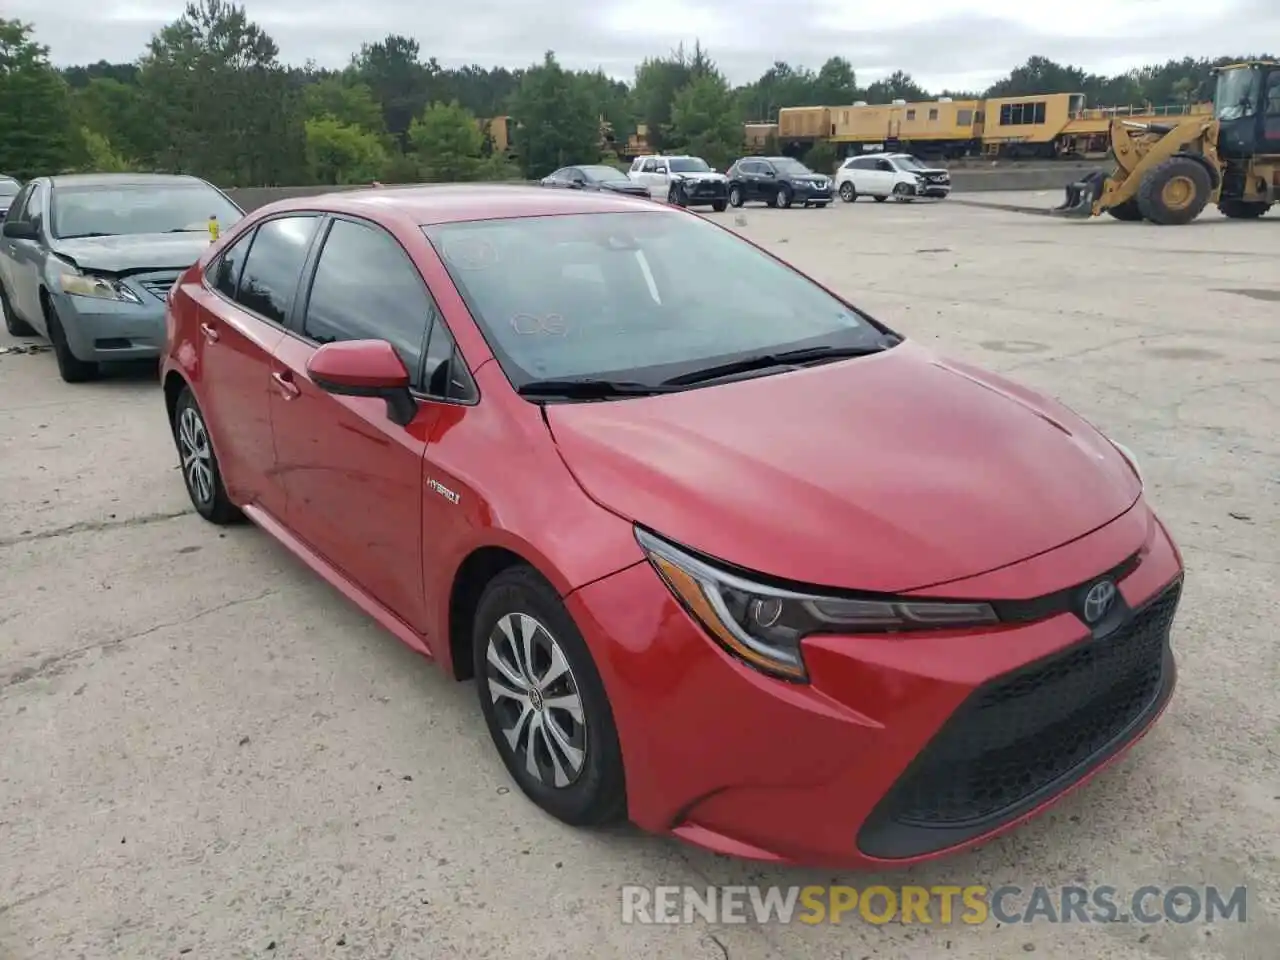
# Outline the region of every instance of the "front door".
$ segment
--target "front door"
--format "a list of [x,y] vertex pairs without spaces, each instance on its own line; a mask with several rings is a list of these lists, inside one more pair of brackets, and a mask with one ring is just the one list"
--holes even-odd
[[[8,289],[11,303],[15,308],[18,316],[40,330],[47,332],[39,296],[41,270],[44,254],[41,241],[33,240],[3,238],[6,245],[5,255],[9,261]],[[27,223],[36,228],[38,233],[44,233],[47,228],[47,212],[44,208],[49,189],[45,181],[35,181],[19,214],[21,222]]]
[[1260,153],[1275,155],[1280,154],[1280,68],[1270,72],[1264,81],[1262,147]]
[[204,283],[190,293],[198,311],[197,364],[204,377],[219,383],[219,389],[199,398],[212,435],[219,441],[218,454],[225,481],[237,499],[256,504],[280,520],[287,512],[285,490],[278,474],[271,417],[271,363],[293,309],[305,263],[322,219],[316,215],[291,215],[265,220],[223,251],[207,269]]
[[373,339],[389,341],[404,362],[416,392],[424,391],[423,372],[427,334],[437,309],[419,271],[397,240],[382,228],[360,219],[334,218],[317,258],[309,293],[295,321],[297,335],[284,338],[276,353],[273,374],[273,421],[278,464],[289,498],[288,527],[336,568],[417,632],[425,632],[422,565],[423,456],[441,408],[429,402],[420,402],[416,417],[405,427],[392,422],[382,399],[329,395],[314,384],[307,373],[307,363],[319,346],[328,342]]

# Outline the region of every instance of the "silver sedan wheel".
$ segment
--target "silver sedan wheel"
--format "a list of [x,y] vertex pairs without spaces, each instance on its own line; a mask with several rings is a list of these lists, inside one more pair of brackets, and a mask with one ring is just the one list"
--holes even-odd
[[178,438],[183,472],[190,493],[201,505],[212,502],[215,492],[212,453],[206,428],[201,417],[195,408],[189,406],[182,410],[179,420]]
[[587,732],[581,696],[574,675],[559,644],[543,624],[525,613],[509,613],[500,618],[487,641],[486,676],[496,720],[518,762],[533,780],[561,789],[574,783],[583,771],[587,754]]

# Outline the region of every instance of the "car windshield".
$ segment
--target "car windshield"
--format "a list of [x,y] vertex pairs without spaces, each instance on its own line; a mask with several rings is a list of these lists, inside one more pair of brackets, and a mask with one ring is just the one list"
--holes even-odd
[[579,168],[591,179],[595,181],[611,181],[628,180],[627,175],[618,169],[605,165],[592,165]]
[[908,170],[913,170],[924,169],[924,165],[916,158],[908,155],[900,156],[894,158],[896,163],[901,169]]
[[805,165],[791,158],[777,158],[772,160],[772,162],[778,171],[785,174],[794,175],[812,175],[813,171]]
[[1261,88],[1261,76],[1259,71],[1246,68],[1222,71],[1218,76],[1214,98],[1215,118],[1219,120],[1233,120],[1252,115],[1254,111],[1254,102],[1258,99]]
[[698,217],[656,211],[548,216],[442,224],[423,227],[508,378],[517,388],[534,380],[582,378],[636,381],[649,384],[759,354],[814,347],[870,351],[894,342],[872,322],[800,274],[730,232]]
[[52,193],[50,228],[54,237],[61,239],[92,236],[155,234],[207,230],[209,218],[216,216],[222,229],[242,218],[241,212],[219,192],[206,185],[130,185],[55,187]]
[[700,158],[674,158],[669,161],[669,168],[671,172],[684,173],[697,173],[708,172],[710,168],[709,164]]

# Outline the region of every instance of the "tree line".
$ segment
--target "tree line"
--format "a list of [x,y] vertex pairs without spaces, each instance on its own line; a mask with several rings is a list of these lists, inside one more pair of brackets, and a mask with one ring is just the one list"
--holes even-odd
[[[850,60],[834,55],[815,70],[778,61],[753,82],[733,87],[701,43],[642,61],[629,84],[596,71],[566,70],[552,52],[528,68],[443,67],[411,38],[395,34],[362,46],[343,70],[284,64],[273,38],[231,0],[197,0],[153,36],[137,61],[54,68],[29,23],[0,18],[0,173],[22,178],[66,171],[162,171],[192,173],[225,187],[243,186],[454,181],[536,178],[568,163],[616,162],[628,138],[643,125],[651,150],[688,151],[721,168],[743,151],[743,122],[773,122],[782,107],[932,99],[933,95],[902,70],[862,88]],[[1180,59],[1104,77],[1036,56],[984,91],[938,90],[953,99],[1081,91],[1092,105],[1193,102],[1212,96],[1211,68],[1238,58]],[[495,149],[494,139],[476,119],[511,116],[511,151]]]

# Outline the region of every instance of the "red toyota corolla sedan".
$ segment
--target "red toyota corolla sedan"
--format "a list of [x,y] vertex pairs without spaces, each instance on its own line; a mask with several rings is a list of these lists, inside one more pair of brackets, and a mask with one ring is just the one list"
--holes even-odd
[[622,197],[501,185],[368,190],[278,203],[256,211],[223,236],[171,289],[162,384],[188,491],[199,514],[217,524],[248,516],[395,635],[460,679],[476,678],[482,715],[510,775],[537,805],[567,823],[584,826],[621,818],[726,854],[848,868],[910,862],[980,842],[1044,808],[1138,740],[1168,704],[1176,678],[1169,636],[1182,585],[1182,557],[1146,501],[1134,456],[1057,403],[982,370],[932,354],[730,231],[685,210]]

